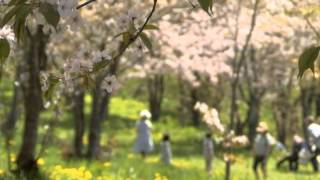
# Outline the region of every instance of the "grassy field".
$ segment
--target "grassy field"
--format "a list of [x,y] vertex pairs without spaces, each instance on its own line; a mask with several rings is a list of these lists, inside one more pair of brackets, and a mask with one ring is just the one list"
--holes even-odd
[[[74,159],[67,156],[67,152],[71,150],[72,138],[73,140],[72,122],[68,114],[64,114],[54,130],[55,136],[43,155],[38,162],[42,174],[42,179],[59,179],[63,180],[74,179],[93,179],[116,180],[164,180],[168,179],[177,180],[215,180],[224,179],[224,173],[225,165],[222,159],[224,150],[217,146],[213,172],[210,176],[204,170],[204,162],[201,155],[202,151],[201,141],[205,132],[205,128],[181,127],[175,119],[169,115],[165,116],[160,122],[154,124],[153,136],[156,144],[156,150],[145,159],[143,159],[132,151],[135,135],[135,131],[134,127],[137,116],[140,109],[146,108],[146,105],[140,102],[128,99],[113,98],[111,108],[111,117],[103,123],[103,129],[102,139],[103,149],[103,154],[100,160],[89,162],[85,160]],[[274,180],[284,179],[309,180],[320,179],[320,175],[312,173],[311,165],[301,167],[300,171],[296,173],[290,173],[286,167],[279,170],[275,169],[275,164],[279,153],[275,152],[268,162],[269,179]],[[247,180],[254,179],[253,173],[251,168],[252,164],[252,158],[249,151],[241,150],[237,153],[237,161],[232,167],[232,180]],[[159,143],[163,132],[170,132],[172,137],[173,155],[173,165],[169,166],[162,164],[159,160]],[[0,138],[1,145],[0,154],[0,179],[16,179],[6,172],[7,166],[6,154],[4,150],[4,141],[2,135]],[[13,151],[10,156],[11,161],[14,162],[20,143],[20,135],[22,123],[19,123],[17,130],[18,134],[12,142]],[[43,127],[51,117],[49,112],[42,114],[42,118],[40,132],[40,140],[45,132]],[[83,143],[87,144],[87,139],[85,138]],[[85,100],[91,102],[90,97]],[[89,108],[85,110],[89,113]]]

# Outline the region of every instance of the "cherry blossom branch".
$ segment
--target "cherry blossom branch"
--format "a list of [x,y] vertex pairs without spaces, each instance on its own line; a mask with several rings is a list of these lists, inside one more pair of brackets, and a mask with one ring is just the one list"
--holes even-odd
[[[247,49],[248,49],[251,38],[256,24],[256,21],[258,13],[258,9],[259,1],[261,0],[256,0],[254,7],[254,12],[253,12],[251,24],[249,32],[246,37],[246,40],[243,49],[242,49],[240,58],[239,63],[236,70],[236,74],[239,74],[243,63],[245,59]],[[240,80],[239,79],[239,75],[236,76],[236,81]]]
[[305,16],[304,18],[306,21],[308,25],[312,30],[315,34],[320,41],[320,34],[314,26],[310,21],[308,17],[309,16]]
[[[146,19],[144,23],[139,29],[139,30],[134,36],[130,38],[128,42],[121,47],[117,55],[113,57],[111,61],[116,61],[122,56],[132,43],[134,43],[141,34],[145,28],[146,26],[149,22],[155,11],[157,4],[158,0],[154,0],[153,6],[152,9]],[[93,70],[93,72],[95,72],[103,68],[109,64],[109,60],[105,60],[105,63],[104,63],[100,66]]]
[[[308,14],[304,16],[305,21],[306,19],[307,24],[312,30],[320,41],[320,34],[311,22],[310,23],[309,16],[313,13],[308,13]],[[292,0],[291,1],[291,2],[294,6],[298,7],[298,3]]]

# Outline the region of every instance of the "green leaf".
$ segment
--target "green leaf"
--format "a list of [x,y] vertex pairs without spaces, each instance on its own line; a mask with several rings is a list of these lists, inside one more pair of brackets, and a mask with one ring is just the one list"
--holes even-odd
[[147,35],[143,32],[142,32],[139,37],[140,37],[140,38],[146,47],[147,47],[151,54],[153,54],[153,50],[151,41],[150,40]]
[[9,6],[11,6],[17,4],[21,4],[26,2],[26,0],[12,0],[9,2]]
[[82,84],[84,88],[89,89],[87,90],[94,88],[95,86],[95,82],[93,78],[88,75],[86,76],[85,76],[83,80],[83,84]]
[[202,9],[208,13],[210,15],[212,14],[213,2],[213,0],[198,0],[199,3]]
[[3,69],[3,65],[5,61],[8,57],[10,53],[10,46],[9,42],[5,39],[0,39],[0,81],[1,83]]
[[151,24],[147,24],[144,28],[144,30],[159,30],[159,28],[155,25]]
[[19,5],[19,9],[18,10],[15,18],[15,22],[13,27],[15,35],[18,41],[23,40],[25,35],[25,25],[27,16],[31,13],[32,9],[31,5],[21,4],[23,5]]
[[56,28],[60,20],[60,16],[58,11],[57,10],[52,4],[46,3],[41,3],[40,7],[40,11],[44,16],[47,22],[51,25]]
[[14,7],[7,12],[3,17],[0,22],[0,28],[1,28],[9,22],[16,14],[20,7],[21,6],[16,6]]
[[300,77],[301,78],[306,70],[309,69],[311,69],[313,73],[314,71],[315,62],[319,54],[320,50],[320,46],[315,46],[305,49],[305,50],[301,55],[299,58],[299,62],[298,64],[299,68],[299,72],[298,77]]
[[131,33],[129,32],[124,32],[123,34],[122,32],[122,37],[125,44],[128,44],[130,40],[131,36]]
[[54,92],[56,86],[59,82],[59,78],[55,77],[52,75],[50,75],[48,79],[49,86],[47,91],[44,92],[44,96],[46,99],[50,99],[52,96],[52,95]]
[[5,39],[0,39],[0,63],[3,64],[4,62],[8,57],[10,53],[10,46],[9,42]]

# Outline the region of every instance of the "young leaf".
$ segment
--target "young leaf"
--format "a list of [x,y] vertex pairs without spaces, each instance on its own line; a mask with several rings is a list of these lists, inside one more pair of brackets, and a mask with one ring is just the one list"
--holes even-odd
[[31,13],[32,9],[31,5],[21,4],[23,5],[19,5],[19,9],[18,10],[15,18],[15,22],[13,27],[15,35],[18,41],[18,43],[21,39],[23,40],[25,33],[25,24],[27,16]]
[[147,24],[144,29],[147,30],[158,30],[160,29],[156,26],[152,24]]
[[5,39],[0,39],[0,62],[2,65],[5,60],[6,59],[7,59],[10,53],[10,46],[9,42]]
[[23,3],[27,0],[11,0],[8,5],[11,6],[19,3]]
[[40,11],[44,16],[47,22],[51,25],[56,28],[60,20],[60,16],[59,13],[56,8],[52,7],[54,6],[48,3],[41,3],[40,7]]
[[20,7],[21,6],[16,6],[14,7],[6,13],[3,17],[0,22],[0,28],[1,28],[9,22],[16,14]]
[[213,2],[213,0],[198,0],[199,3],[202,9],[208,13],[210,15],[212,14]]
[[147,47],[151,54],[153,54],[153,50],[151,41],[150,40],[147,35],[143,32],[140,34],[140,38],[146,47]]
[[50,74],[48,81],[49,85],[48,89],[44,92],[44,96],[46,99],[50,99],[51,98],[56,86],[59,82],[59,79],[58,78],[51,75]]
[[306,70],[309,69],[311,69],[314,73],[314,67],[315,61],[317,58],[319,54],[320,50],[320,46],[314,46],[306,49],[305,50],[301,55],[299,58],[299,62],[298,64],[299,68],[299,72],[298,77],[300,77],[301,78]]
[[128,44],[130,40],[131,36],[131,33],[129,32],[125,32],[123,33],[122,34],[123,42],[126,44]]

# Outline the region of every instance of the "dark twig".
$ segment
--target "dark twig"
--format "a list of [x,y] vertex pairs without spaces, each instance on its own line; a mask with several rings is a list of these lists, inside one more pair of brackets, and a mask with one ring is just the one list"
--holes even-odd
[[77,6],[76,9],[81,9],[81,8],[90,4],[96,1],[97,0],[89,0]]

